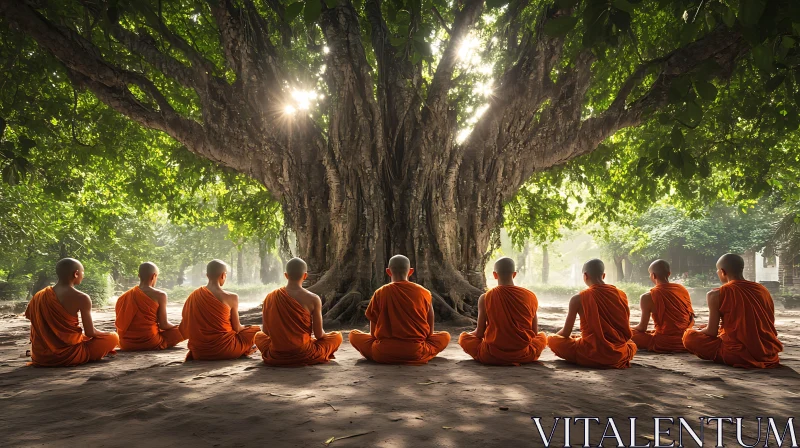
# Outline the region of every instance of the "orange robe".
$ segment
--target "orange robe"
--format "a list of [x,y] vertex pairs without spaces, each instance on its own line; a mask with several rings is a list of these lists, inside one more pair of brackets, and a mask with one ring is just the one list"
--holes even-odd
[[548,345],[556,355],[570,362],[589,367],[612,368],[629,368],[631,360],[637,351],[636,345],[631,341],[630,314],[626,294],[612,285],[602,284],[592,286],[580,292],[582,311],[580,318],[581,336],[563,337],[558,335],[548,336]]
[[78,317],[68,313],[58,299],[52,287],[48,287],[35,294],[29,303],[25,312],[25,317],[31,321],[32,365],[47,367],[66,366],[73,366],[99,360],[115,350],[119,342],[119,338],[116,333],[90,338],[84,335],[78,321]]
[[116,315],[115,325],[120,338],[120,348],[126,351],[152,350],[163,349],[174,346],[185,339],[182,335],[178,327],[167,330],[159,330],[157,314],[160,305],[144,293],[137,285],[119,297],[115,305]]
[[258,332],[255,337],[255,342],[262,355],[265,364],[273,366],[301,366],[325,363],[334,358],[334,353],[339,347],[343,340],[340,332],[329,332],[325,338],[317,340],[311,337],[312,327],[312,317],[310,312],[288,294],[285,288],[280,288],[268,294],[263,303],[263,319],[265,327],[263,332]]
[[254,341],[255,335],[261,328],[257,326],[249,326],[238,332],[234,331],[231,324],[231,308],[216,298],[212,292],[205,287],[200,287],[190,294],[185,303],[182,312],[181,333],[188,338],[188,353],[185,360],[214,360],[235,359],[255,352]]
[[366,311],[366,317],[374,323],[375,335],[352,330],[349,335],[350,344],[366,358],[381,363],[416,365],[425,364],[446,348],[450,340],[450,334],[446,332],[432,332],[427,319],[432,298],[430,292],[420,285],[407,281],[386,284],[375,292]]
[[461,334],[458,341],[465,352],[481,363],[495,365],[517,365],[536,361],[546,346],[547,338],[544,332],[536,332],[531,328],[538,308],[538,300],[534,293],[524,288],[516,286],[498,286],[488,290],[484,297],[484,302],[487,318],[487,324],[483,340],[467,332]]
[[682,339],[684,332],[694,324],[694,314],[689,293],[682,285],[671,283],[657,285],[649,291],[653,302],[652,316],[656,330],[643,332],[634,329],[632,339],[639,349],[662,353],[679,352],[686,351]]
[[774,368],[780,366],[778,353],[783,350],[783,345],[778,339],[774,321],[774,305],[769,291],[761,284],[744,280],[734,280],[719,287],[721,323],[718,337],[713,337],[692,329],[686,331],[682,339],[686,349],[700,358],[743,368]]

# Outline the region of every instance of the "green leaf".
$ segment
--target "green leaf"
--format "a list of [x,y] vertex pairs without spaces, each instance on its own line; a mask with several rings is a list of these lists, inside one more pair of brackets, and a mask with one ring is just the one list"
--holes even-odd
[[723,4],[721,8],[724,8],[722,15],[722,19],[727,27],[732,28],[735,24],[736,20],[736,16],[734,11],[729,7]]
[[705,178],[709,177],[711,173],[711,169],[710,164],[707,158],[703,157],[698,165],[698,171],[701,177]]
[[763,44],[757,46],[752,49],[753,60],[756,66],[760,69],[768,72],[772,71],[773,63],[773,56],[770,48]]
[[766,0],[739,0],[739,19],[744,26],[751,27],[757,25],[759,20],[763,14],[766,6]]
[[420,53],[423,56],[428,57],[432,56],[432,53],[431,48],[429,44],[425,42],[420,42],[414,41],[413,45],[416,50],[416,52]]
[[403,37],[399,37],[391,36],[390,39],[391,44],[396,47],[402,47],[406,45],[407,41],[407,39]]
[[789,49],[793,48],[796,42],[792,37],[788,36],[783,36],[781,41],[781,45],[785,48]]
[[618,29],[622,31],[626,31],[630,30],[631,24],[631,18],[630,14],[624,11],[620,10],[612,10],[611,15],[611,21]]
[[578,21],[578,17],[568,16],[563,16],[551,19],[545,23],[543,29],[546,34],[552,37],[562,37],[569,33],[576,25]]
[[688,92],[691,87],[691,79],[688,75],[683,75],[673,80],[670,86],[669,90],[668,95],[670,102],[674,104],[683,102],[683,99],[687,96]]
[[286,22],[289,23],[293,21],[294,19],[298,17],[303,10],[304,4],[299,1],[286,6],[284,17]]
[[11,186],[17,185],[19,181],[19,177],[16,168],[14,164],[7,164],[3,169],[2,174],[2,178],[4,182]]
[[[578,2],[578,0],[555,0],[555,4],[559,9],[566,10],[572,8],[576,6]],[[489,2],[490,1],[487,1],[487,6]]]
[[303,12],[304,21],[308,24],[315,22],[320,16],[322,11],[322,4],[321,0],[306,0]]
[[683,157],[681,154],[680,150],[676,149],[669,153],[669,163],[675,168],[679,170],[683,168]]
[[411,19],[411,15],[409,11],[405,10],[398,10],[396,17],[396,21],[400,23],[409,23]]
[[716,98],[718,91],[715,85],[710,82],[697,80],[694,84],[695,89],[701,98],[706,101],[712,101]]
[[486,0],[485,4],[487,9],[492,9],[499,8],[505,5],[510,1],[508,0]]
[[709,10],[705,12],[705,19],[709,29],[713,29],[716,25],[716,19],[714,13]]
[[701,121],[703,116],[703,112],[702,108],[693,101],[686,102],[685,114],[686,118],[693,124],[697,124]]
[[422,55],[418,52],[414,52],[412,55],[411,62],[412,60],[412,64],[416,64],[419,63],[422,57]]
[[786,77],[786,74],[780,74],[773,77],[766,83],[765,87],[766,93],[770,93],[776,90],[784,81]]
[[335,8],[337,5],[338,7],[339,0],[325,0],[325,3],[328,8]]
[[674,147],[679,148],[683,146],[685,142],[684,136],[682,132],[678,126],[674,126],[672,130],[670,135],[671,141]]
[[613,0],[612,3],[613,6],[618,9],[626,12],[630,14],[634,13],[635,6],[628,1],[626,0]]

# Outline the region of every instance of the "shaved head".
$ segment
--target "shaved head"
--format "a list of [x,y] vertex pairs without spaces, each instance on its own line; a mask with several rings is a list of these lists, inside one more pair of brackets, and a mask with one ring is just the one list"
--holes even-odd
[[77,260],[73,258],[63,258],[57,262],[56,267],[56,272],[57,276],[60,281],[68,281],[72,279],[76,271],[83,270],[83,265]]
[[502,257],[495,262],[493,270],[497,273],[499,277],[503,279],[507,279],[512,276],[516,271],[515,267],[515,263],[513,259],[508,257]]
[[591,259],[584,264],[582,268],[582,272],[588,275],[589,278],[595,280],[601,280],[605,271],[605,267],[603,261],[599,259]]
[[736,278],[737,277],[742,277],[745,265],[744,259],[736,254],[728,253],[719,258],[716,264],[717,268],[724,270],[727,276]]
[[410,260],[406,257],[402,255],[396,255],[391,257],[388,264],[388,268],[393,274],[402,276],[407,274],[411,267]]
[[302,280],[304,275],[307,271],[307,265],[305,261],[300,258],[293,258],[288,261],[285,268],[285,272],[287,277],[289,281],[295,281]]
[[208,278],[214,280],[219,279],[222,274],[228,272],[228,266],[225,262],[221,260],[215,259],[207,264],[206,273]]
[[138,271],[138,275],[141,280],[150,280],[153,275],[158,273],[159,271],[158,267],[154,263],[150,262],[145,262],[139,265]]
[[655,275],[657,279],[667,280],[671,273],[670,266],[668,262],[662,259],[656,259],[649,267],[649,272]]

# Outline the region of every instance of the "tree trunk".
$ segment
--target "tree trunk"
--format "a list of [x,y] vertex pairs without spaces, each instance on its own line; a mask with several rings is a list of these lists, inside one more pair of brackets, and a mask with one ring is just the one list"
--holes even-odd
[[625,279],[624,266],[623,264],[624,256],[614,256],[613,258],[616,270],[616,274],[615,281],[618,282],[623,282]]
[[548,246],[544,245],[546,246],[542,246],[542,269],[541,280],[543,284],[547,284],[549,280],[549,253]]
[[244,258],[243,253],[243,249],[241,246],[237,251],[237,277],[236,275],[237,284],[241,285],[245,283],[245,272],[243,267],[244,263],[243,258]]
[[176,280],[176,285],[181,287],[184,283],[186,279],[185,274],[185,272],[188,267],[188,263],[186,261],[182,261],[180,265],[177,273]]
[[268,249],[269,245],[265,239],[259,239],[258,243],[259,245],[259,257],[260,263],[259,274],[259,278],[262,284],[269,284],[270,268],[270,254]]

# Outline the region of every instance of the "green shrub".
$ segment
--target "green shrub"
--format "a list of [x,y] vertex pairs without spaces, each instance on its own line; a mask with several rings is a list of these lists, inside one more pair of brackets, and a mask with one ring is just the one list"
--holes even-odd
[[628,300],[630,304],[638,304],[640,300],[640,296],[645,293],[649,291],[651,287],[647,286],[637,283],[618,283],[614,285],[624,292],[627,296]]
[[111,297],[114,293],[114,284],[109,272],[86,271],[84,279],[77,288],[90,296],[93,306],[97,307],[106,305]]

